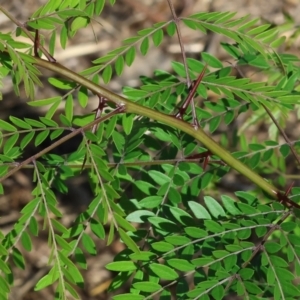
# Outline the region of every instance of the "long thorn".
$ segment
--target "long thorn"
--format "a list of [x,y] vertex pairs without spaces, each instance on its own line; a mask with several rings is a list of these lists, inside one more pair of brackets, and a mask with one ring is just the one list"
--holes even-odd
[[[189,92],[187,97],[182,106],[183,107],[180,107],[178,112],[175,115],[176,118],[180,118],[182,119],[189,105],[192,101],[196,92],[196,91],[204,76],[205,72],[207,68],[207,64],[206,63],[203,69],[199,75],[196,81],[192,86]],[[197,125],[196,123],[195,125]]]

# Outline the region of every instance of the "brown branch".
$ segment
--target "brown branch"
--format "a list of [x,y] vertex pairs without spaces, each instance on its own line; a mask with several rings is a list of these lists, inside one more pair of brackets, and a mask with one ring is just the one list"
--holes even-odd
[[246,262],[242,264],[241,268],[246,268],[247,266],[253,259],[261,250],[264,244],[268,239],[274,231],[278,229],[280,224],[281,224],[290,216],[291,212],[290,210],[283,215],[277,224],[270,228],[270,230],[265,234],[263,238],[259,243],[259,244],[255,246],[251,256],[250,257]]

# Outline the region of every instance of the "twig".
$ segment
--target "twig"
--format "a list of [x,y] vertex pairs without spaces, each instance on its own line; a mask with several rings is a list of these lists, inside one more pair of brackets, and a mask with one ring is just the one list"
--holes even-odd
[[[95,111],[95,120],[101,117],[102,112],[106,105],[107,99],[100,95],[97,95],[99,100],[99,102],[98,106]],[[92,131],[93,135],[97,130],[99,126],[99,123],[97,123],[93,125],[91,133]],[[85,166],[87,159],[87,153],[84,158],[83,164],[82,165],[81,172],[82,172]],[[88,144],[92,143],[91,142],[89,139]]]
[[294,157],[300,166],[300,160],[296,152],[292,143],[287,136],[283,129],[279,124],[277,120],[275,118],[270,110],[262,103],[261,104],[278,129],[285,140],[286,142],[289,146]]
[[[273,115],[271,111],[262,103],[261,104],[262,106],[265,110],[274,123],[277,128],[278,129],[285,140],[286,142],[289,146],[293,155],[300,166],[300,160],[294,148],[293,144],[289,139],[283,129],[279,124],[275,117]],[[246,78],[245,77],[242,71],[235,65],[234,67],[238,72],[242,78]]]
[[[192,84],[192,82],[190,78],[188,69],[186,55],[182,38],[180,26],[180,20],[177,16],[172,0],[167,0],[169,6],[171,11],[176,28],[177,34],[182,56],[183,64],[185,69],[187,80],[187,87],[190,88]],[[199,124],[196,113],[194,100],[192,96],[190,103],[191,102],[192,113],[193,119],[193,125],[197,128],[199,128]]]
[[247,266],[260,251],[265,243],[274,231],[278,229],[279,225],[281,224],[290,216],[291,212],[292,211],[289,211],[284,214],[276,225],[272,226],[269,230],[264,236],[263,238],[258,245],[255,246],[251,256],[250,257],[246,262],[245,261],[241,267],[242,268],[246,268]]
[[[110,168],[117,168],[120,164],[127,167],[148,166],[157,166],[165,164],[170,164],[174,165],[181,162],[185,162],[198,163],[200,162],[201,158],[191,158],[186,158],[173,159],[163,160],[140,161],[131,162],[113,163],[109,163],[106,165]],[[55,168],[60,166],[61,165],[67,166],[74,169],[82,168],[82,164],[80,163],[67,163],[47,164],[47,161],[43,161],[43,165],[48,168],[52,168],[51,167]],[[14,168],[20,164],[22,162],[14,162],[12,163],[4,163],[0,164],[0,166],[6,166],[10,168]],[[208,163],[212,165],[215,164],[226,166],[226,165],[223,161],[217,160],[209,160],[209,162]],[[31,169],[35,167],[29,163],[21,168],[26,169]],[[92,164],[88,163],[89,164],[85,164],[85,168],[93,168]],[[204,163],[208,155],[204,156],[203,155]],[[3,219],[0,219],[0,225],[2,220]]]

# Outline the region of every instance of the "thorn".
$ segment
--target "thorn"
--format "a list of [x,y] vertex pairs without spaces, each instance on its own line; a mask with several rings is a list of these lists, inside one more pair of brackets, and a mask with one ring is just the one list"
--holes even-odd
[[210,159],[210,155],[207,155],[205,158],[203,165],[203,170],[205,171]]
[[40,46],[40,43],[39,32],[37,28],[35,31],[34,47],[34,56],[39,58],[38,50]]
[[210,156],[212,155],[212,152],[208,150],[207,151],[200,153],[188,156],[188,157],[185,158],[188,159],[199,159],[199,160],[203,158],[204,158],[203,169],[204,170],[205,170],[210,160]]
[[277,193],[277,197],[278,201],[289,209],[293,207],[296,208],[300,209],[300,205],[299,204],[295,202],[290,200],[288,197],[294,184],[294,182],[292,182],[288,187],[284,194],[279,192]]
[[285,196],[288,196],[290,194],[291,190],[295,183],[294,180],[288,187],[285,193]]
[[[36,28],[35,32],[34,45],[34,56],[38,58],[40,58],[40,57],[38,53],[39,49],[41,48],[40,39],[39,31]],[[54,63],[56,63],[56,59],[52,56],[51,57],[50,53],[45,50],[45,52],[44,53],[47,58],[49,62]]]
[[[179,109],[179,110],[175,115],[176,118],[178,118],[182,119],[188,107],[191,102],[192,101],[197,89],[201,82],[204,76],[205,72],[207,68],[207,64],[206,63],[203,69],[199,75],[196,81],[193,82],[190,87],[188,95],[186,99],[182,105]],[[195,126],[199,126],[198,122],[197,120],[194,120],[194,124]]]

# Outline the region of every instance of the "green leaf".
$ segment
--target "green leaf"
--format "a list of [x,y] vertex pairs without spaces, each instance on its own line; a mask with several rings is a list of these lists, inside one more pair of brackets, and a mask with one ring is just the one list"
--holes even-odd
[[155,263],[151,263],[149,267],[160,279],[167,280],[174,280],[178,278],[178,274],[171,268],[167,266]]
[[17,128],[5,121],[1,119],[0,120],[0,129],[4,129],[3,130],[14,132],[17,131]]
[[266,242],[268,243],[264,243],[266,244],[264,245],[267,252],[270,253],[275,253],[279,251],[282,247],[281,245],[270,241]]
[[24,129],[31,129],[32,127],[28,124],[22,120],[12,116],[9,116],[10,121],[16,125],[17,126]]
[[[8,266],[7,263],[5,263],[1,258],[0,260],[0,270],[4,272],[6,274],[11,274],[11,270]],[[0,285],[1,287],[1,283]]]
[[10,291],[9,285],[5,278],[4,279],[1,275],[0,277],[0,294],[1,293],[0,296],[2,296],[2,299],[6,299],[8,298],[7,295],[3,295],[1,292],[6,293],[9,293]]
[[158,184],[161,186],[166,183],[170,182],[171,179],[166,175],[158,171],[154,170],[150,170],[148,173],[151,178]]
[[164,30],[161,29],[157,30],[155,33],[154,31],[153,37],[152,35],[154,45],[157,47],[160,45],[163,39],[164,33],[163,35],[163,31]]
[[[61,97],[53,97],[49,98],[37,100],[27,102],[28,104],[29,105],[35,107],[40,107],[53,104],[60,103],[62,99]],[[51,77],[49,80],[50,81]]]
[[163,199],[162,196],[150,196],[141,200],[139,203],[142,207],[147,208],[149,209],[154,208],[159,206]]
[[155,227],[161,230],[163,230],[167,232],[172,231],[177,229],[177,228],[176,224],[168,219],[160,217],[154,217],[150,216],[148,219],[149,222]]
[[19,134],[17,133],[13,135],[6,140],[4,144],[3,151],[4,154],[7,155],[11,149],[15,146],[16,143],[19,138]]
[[208,230],[215,233],[223,232],[224,230],[222,226],[216,222],[212,220],[205,220],[204,222],[207,229]]
[[180,76],[184,78],[186,78],[186,74],[185,69],[183,65],[184,64],[179,63],[175,61],[172,61],[172,67],[175,72]]
[[145,210],[137,210],[129,214],[126,218],[128,221],[138,223],[145,223],[150,216],[155,216],[155,214],[153,212]]
[[140,46],[140,50],[142,55],[145,56],[147,53],[149,49],[149,38],[147,37],[145,37],[142,42]]
[[54,266],[47,275],[46,275],[39,280],[36,285],[34,289],[36,291],[38,291],[48,286],[54,284],[52,283],[56,282],[59,276],[59,273],[56,267],[57,266]]
[[118,271],[120,272],[133,271],[137,269],[137,266],[131,261],[116,261],[118,262],[113,262],[106,265],[106,269],[110,270],[111,271]]
[[173,235],[171,236],[167,236],[165,239],[167,242],[172,244],[176,246],[187,245],[191,242],[189,238],[185,236]]
[[258,285],[252,282],[248,281],[244,281],[244,285],[249,293],[252,294],[257,295],[262,293],[262,291],[258,286]]
[[245,203],[238,202],[237,204],[239,208],[242,212],[242,213],[247,214],[253,214],[257,213],[257,210],[253,207],[252,206]]
[[221,120],[221,116],[217,116],[213,118],[212,118],[210,122],[209,123],[209,129],[210,133],[212,133],[219,127]]
[[195,227],[187,227],[183,230],[187,233],[186,234],[194,238],[201,238],[207,236],[208,234],[205,230]]
[[43,131],[37,134],[36,138],[35,139],[35,143],[34,143],[36,147],[44,142],[45,140],[48,136],[50,132],[50,130],[46,130],[44,131]]
[[123,129],[126,135],[129,135],[131,132],[133,125],[134,121],[134,117],[136,117],[132,114],[128,115],[129,114],[123,114],[122,119],[122,123]]
[[119,233],[122,240],[126,245],[129,249],[130,249],[135,253],[140,253],[139,247],[136,244],[130,236],[121,228],[119,228]]
[[195,266],[186,260],[182,259],[175,258],[167,260],[168,265],[169,265],[175,269],[180,270],[178,271],[186,272],[191,271],[195,269]]
[[84,269],[87,269],[87,265],[85,255],[82,250],[78,247],[76,249],[75,248],[74,257],[78,265]]
[[151,247],[155,250],[161,252],[168,252],[174,249],[174,246],[171,244],[166,242],[160,241],[161,242],[156,242],[151,244]]
[[93,255],[97,255],[97,252],[95,244],[93,240],[89,235],[84,232],[82,235],[81,241],[83,246],[87,251],[89,254]]
[[[74,88],[76,86],[74,82],[72,82],[62,79],[52,78],[52,77],[48,79],[48,82],[55,87],[60,88],[58,89],[68,90]],[[55,100],[58,101],[58,99]],[[59,97],[54,97],[57,98]],[[54,98],[49,98],[52,99]],[[49,102],[48,104],[50,104]]]
[[29,235],[26,231],[23,231],[23,232],[21,236],[21,242],[25,250],[29,252],[32,250],[32,244],[31,239]]
[[90,222],[90,226],[92,231],[98,238],[103,239],[105,238],[105,231],[103,225],[99,222],[93,218],[91,218]]
[[68,122],[72,122],[73,116],[73,97],[70,93],[67,98],[65,104],[65,114],[66,118],[70,121]]
[[[152,293],[157,291],[162,288],[158,283],[152,282],[143,281],[139,282],[133,283],[133,287],[138,290],[144,292]],[[132,299],[131,296],[130,299]]]
[[84,108],[87,106],[88,102],[88,91],[86,87],[82,86],[81,86],[78,92],[78,100],[81,107]]
[[135,227],[128,222],[127,220],[123,219],[120,215],[115,212],[114,211],[113,216],[119,225],[125,229],[125,230],[132,231],[136,231]]
[[169,36],[173,36],[175,34],[176,30],[176,26],[175,22],[172,21],[167,27],[167,29],[166,29]]
[[40,120],[47,126],[54,127],[58,127],[58,124],[54,121],[49,118],[43,117],[39,117]]
[[19,268],[24,270],[25,268],[25,262],[23,257],[21,253],[17,248],[13,247],[12,252],[12,257],[14,262],[17,267],[19,267]]
[[196,217],[196,218],[201,219],[211,219],[211,217],[207,210],[200,204],[194,201],[189,201],[188,204],[191,210]]
[[96,3],[95,6],[95,15],[99,15],[98,16],[102,13],[105,3],[105,0],[98,0],[94,3]]
[[[73,262],[61,252],[58,252],[58,255],[61,262],[63,264],[68,268],[69,273],[72,277],[74,283],[77,285],[82,287],[84,281],[82,276],[80,272]],[[64,272],[64,269],[63,270]]]
[[55,234],[55,238],[57,243],[59,244],[61,248],[67,251],[72,251],[72,248],[70,244],[63,238],[57,234]]
[[[127,299],[134,300],[143,300],[145,297],[141,295],[133,294],[126,293],[128,294],[124,294],[113,296],[112,299],[115,300],[129,300]],[[109,0],[111,1],[113,0]]]
[[274,48],[277,48],[281,46],[285,42],[286,38],[285,36],[282,36],[278,38],[270,43],[270,46]]
[[226,216],[226,214],[224,210],[220,204],[213,198],[209,196],[205,196],[204,199],[204,201],[212,216],[215,216],[213,217],[218,218],[220,216]]
[[223,204],[225,208],[229,213],[233,215],[237,215],[241,214],[241,213],[235,205],[236,202],[230,197],[226,195],[222,195],[221,197]]
[[55,219],[51,219],[51,222],[54,228],[60,232],[64,234],[67,234],[68,232],[67,228],[60,222]]
[[268,24],[264,24],[262,25],[261,25],[255,28],[248,31],[247,34],[250,35],[255,35],[265,31],[266,30],[272,25]]
[[215,57],[208,53],[204,52],[201,53],[202,58],[204,61],[205,62],[206,62],[208,66],[215,68],[223,68],[223,66],[220,60],[219,60]]
[[123,56],[119,56],[116,60],[115,63],[115,67],[116,73],[119,77],[122,73],[124,68],[124,60]]
[[248,280],[252,278],[254,273],[254,270],[249,268],[243,268],[245,269],[241,269],[239,272],[240,275],[243,280]]
[[185,211],[177,207],[170,207],[170,211],[172,214],[177,220],[179,222],[183,225],[193,224],[194,222],[192,216]]
[[297,226],[296,223],[292,222],[285,222],[281,224],[281,229],[288,232],[294,230],[296,227]]
[[80,299],[80,298],[78,294],[74,288],[67,282],[63,283],[65,284],[66,290],[68,290],[71,295],[72,295],[74,299]]
[[60,104],[60,101],[58,101],[53,104],[52,105],[48,110],[45,116],[46,118],[51,119],[57,110]]
[[78,17],[76,17],[73,21],[71,25],[71,30],[73,31],[77,31],[78,29],[86,27],[89,23],[89,18],[80,16]]
[[110,82],[112,75],[112,69],[111,65],[107,65],[109,66],[106,66],[104,70],[103,69],[102,77],[105,84],[108,84]]
[[148,261],[152,260],[155,256],[155,254],[149,251],[143,251],[139,253],[133,253],[129,255],[130,259],[134,260],[143,261]]
[[219,300],[224,299],[224,293],[225,295],[224,287],[220,285],[216,287],[212,290],[211,294],[213,298],[217,300],[219,299],[221,299]]
[[278,256],[272,255],[270,255],[270,258],[271,262],[274,266],[286,268],[288,267],[288,263],[282,258]]
[[131,66],[133,62],[135,59],[136,51],[134,47],[130,47],[128,51],[126,52],[125,57],[125,63],[129,66]]

